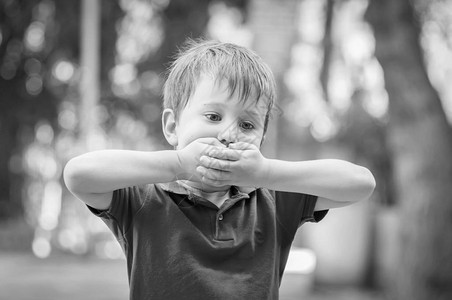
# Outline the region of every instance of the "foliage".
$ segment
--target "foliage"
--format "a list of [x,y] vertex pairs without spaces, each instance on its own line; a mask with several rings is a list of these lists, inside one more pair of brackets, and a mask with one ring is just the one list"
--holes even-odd
[[183,1],[142,1],[101,1],[101,88],[100,98],[96,106],[94,136],[87,141],[80,141],[80,102],[79,81],[84,72],[80,68],[80,1],[29,0],[19,1],[2,0],[0,8],[0,83],[1,99],[0,126],[2,138],[0,166],[0,186],[3,193],[0,202],[0,219],[12,219],[24,217],[34,229],[33,251],[39,256],[47,256],[53,246],[78,253],[96,251],[103,255],[117,255],[117,250],[97,218],[93,217],[65,188],[61,178],[63,167],[70,158],[89,150],[104,148],[123,148],[139,150],[153,150],[167,147],[160,128],[161,87],[163,82],[164,70],[172,55],[187,36],[197,37],[203,34],[207,21],[207,0],[189,2]]

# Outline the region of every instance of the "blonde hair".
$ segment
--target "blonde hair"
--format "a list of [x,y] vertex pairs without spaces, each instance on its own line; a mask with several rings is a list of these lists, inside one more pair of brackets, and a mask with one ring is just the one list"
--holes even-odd
[[256,106],[262,100],[268,108],[265,118],[264,133],[266,131],[271,111],[275,102],[276,94],[276,86],[273,74],[270,69],[257,54],[246,48],[234,44],[215,41],[196,40],[189,40],[176,57],[170,67],[163,93],[164,100],[163,104],[164,108],[169,108],[173,110],[176,118],[177,119],[181,110],[184,109],[196,88],[197,82],[202,75],[209,75],[218,80],[227,80],[228,88],[231,96],[238,92],[239,100],[244,102],[255,101]]

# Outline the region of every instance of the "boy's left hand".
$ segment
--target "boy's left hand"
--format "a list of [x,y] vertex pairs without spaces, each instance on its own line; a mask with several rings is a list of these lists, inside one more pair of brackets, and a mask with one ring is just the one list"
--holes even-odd
[[230,143],[228,148],[214,147],[200,157],[200,165],[196,169],[200,174],[204,183],[214,186],[219,186],[232,185],[250,187],[261,187],[267,179],[268,171],[268,166],[267,159],[261,153],[258,147],[252,144],[244,142]]

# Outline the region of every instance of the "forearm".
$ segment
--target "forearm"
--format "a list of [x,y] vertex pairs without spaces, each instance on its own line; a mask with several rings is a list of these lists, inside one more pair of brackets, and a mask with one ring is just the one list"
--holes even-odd
[[372,192],[375,186],[375,181],[370,171],[365,168],[345,161],[330,159],[293,162],[277,160],[267,160],[268,169],[266,179],[263,180],[266,188],[283,191],[297,192],[315,195],[336,201],[341,201],[352,202],[368,198]]
[[173,181],[180,168],[176,151],[171,150],[150,152],[121,150],[104,150],[87,153],[74,158],[67,163],[64,172],[64,179],[69,189],[74,192],[87,193],[106,193],[125,187],[150,183],[166,182]]

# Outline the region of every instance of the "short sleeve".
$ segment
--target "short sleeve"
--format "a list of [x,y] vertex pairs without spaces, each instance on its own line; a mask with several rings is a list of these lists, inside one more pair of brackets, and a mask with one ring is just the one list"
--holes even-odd
[[276,205],[277,217],[280,224],[289,235],[293,236],[299,227],[306,222],[319,222],[324,218],[328,211],[315,211],[316,202],[318,197],[314,195],[299,193],[284,192],[276,191],[274,194]]
[[146,198],[147,190],[146,186],[134,186],[116,190],[113,193],[111,205],[107,210],[98,210],[88,206],[88,209],[95,215],[101,218],[111,230],[118,240],[124,239],[131,226],[134,217],[143,206]]

